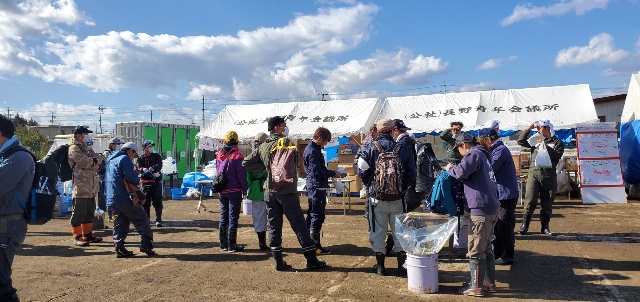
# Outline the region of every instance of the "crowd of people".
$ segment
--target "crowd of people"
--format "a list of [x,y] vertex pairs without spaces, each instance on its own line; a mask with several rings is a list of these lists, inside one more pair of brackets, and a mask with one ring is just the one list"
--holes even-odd
[[[297,183],[297,173],[287,171],[298,166],[298,150],[288,136],[288,129],[285,117],[275,116],[268,120],[267,133],[256,133],[251,151],[246,157],[238,150],[239,136],[232,130],[225,135],[225,145],[216,155],[216,172],[224,174],[226,185],[220,193],[219,248],[229,252],[242,252],[245,247],[237,243],[238,222],[242,199],[251,199],[253,224],[261,251],[270,249],[276,271],[284,271],[292,267],[283,260],[282,238],[283,216],[287,219],[302,249],[308,270],[322,269],[328,265],[316,257],[333,253],[321,243],[330,178],[345,177],[343,173],[328,169],[321,149],[332,140],[332,133],[322,126],[317,129],[302,156],[308,199],[306,217],[301,206]],[[470,260],[470,280],[459,290],[462,295],[483,296],[488,292],[496,292],[495,265],[510,265],[514,263],[515,235],[515,209],[519,192],[515,166],[509,150],[500,139],[499,121],[493,120],[478,132],[477,137],[463,130],[462,122],[452,122],[440,137],[447,143],[446,171],[450,174],[452,197],[464,205],[461,214],[469,219],[468,251],[467,256]],[[154,150],[154,141],[144,141],[140,149],[135,143],[112,139],[105,153],[96,153],[87,145],[91,131],[85,126],[78,126],[70,140],[69,163],[73,170],[73,210],[70,221],[73,241],[76,246],[85,246],[104,240],[92,234],[96,195],[104,192],[106,206],[113,221],[113,239],[116,256],[120,258],[134,256],[133,252],[126,249],[125,243],[131,223],[141,236],[140,252],[154,257],[151,205],[155,208],[155,227],[163,227],[161,172],[163,159]],[[371,126],[369,134],[357,152],[355,164],[366,191],[366,209],[371,247],[376,259],[373,271],[380,275],[387,275],[385,261],[390,247],[397,260],[397,276],[405,275],[404,263],[407,257],[395,234],[395,218],[399,215],[416,209],[430,194],[420,181],[419,158],[415,139],[406,131],[411,130],[402,120],[383,119]],[[0,242],[10,242],[0,248],[0,301],[17,301],[18,297],[11,283],[11,266],[15,252],[26,236],[26,224],[22,216],[24,210],[17,197],[28,194],[33,179],[34,165],[32,158],[25,152],[8,151],[21,146],[10,119],[0,116],[0,214]],[[550,234],[551,205],[556,191],[555,167],[563,154],[563,144],[554,134],[553,125],[547,120],[533,122],[520,136],[517,143],[532,150],[532,163],[527,180],[525,213],[519,233],[526,234],[539,197],[541,205],[541,234]],[[537,130],[537,137],[531,138],[533,128]],[[391,242],[387,242],[389,228],[391,232]],[[423,146],[432,154],[431,146]]]

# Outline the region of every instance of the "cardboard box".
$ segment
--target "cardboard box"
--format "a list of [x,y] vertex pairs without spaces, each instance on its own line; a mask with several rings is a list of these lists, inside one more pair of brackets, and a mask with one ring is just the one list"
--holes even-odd
[[354,181],[350,183],[350,192],[353,193],[359,193],[362,188],[362,182],[359,176],[353,175],[349,175],[348,174],[347,179],[351,180],[355,180]]
[[341,163],[349,163],[353,164],[355,160],[355,154],[339,154],[338,157],[338,162]]
[[341,163],[335,162],[330,162],[327,164],[327,168],[330,170],[334,170],[333,171],[337,170],[340,164]]

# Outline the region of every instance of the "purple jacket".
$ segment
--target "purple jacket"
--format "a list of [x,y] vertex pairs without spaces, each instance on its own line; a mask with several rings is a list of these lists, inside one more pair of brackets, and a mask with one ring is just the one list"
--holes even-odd
[[225,162],[229,161],[225,174],[227,179],[227,184],[225,189],[221,193],[243,192],[246,195],[248,187],[245,168],[242,166],[243,156],[239,151],[237,147],[233,147],[224,154],[224,149],[221,149],[216,156],[216,169],[217,173],[221,173],[224,168]]
[[498,140],[491,145],[492,164],[491,165],[495,176],[498,189],[499,200],[513,199],[517,199],[519,196],[518,183],[515,166],[510,150],[507,148],[501,140]]
[[481,146],[475,146],[464,156],[459,164],[456,164],[449,169],[450,175],[456,179],[463,181],[465,196],[472,216],[481,216],[498,214],[500,206],[497,192],[497,188],[490,162],[490,155],[488,150]]

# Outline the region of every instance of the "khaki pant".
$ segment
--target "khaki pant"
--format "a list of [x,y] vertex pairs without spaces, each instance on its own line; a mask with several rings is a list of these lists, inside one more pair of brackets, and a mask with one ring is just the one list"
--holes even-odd
[[491,241],[495,226],[499,216],[497,215],[475,216],[471,215],[471,223],[469,227],[468,244],[468,250],[467,257],[472,260],[477,259],[486,259],[490,257],[494,257]]

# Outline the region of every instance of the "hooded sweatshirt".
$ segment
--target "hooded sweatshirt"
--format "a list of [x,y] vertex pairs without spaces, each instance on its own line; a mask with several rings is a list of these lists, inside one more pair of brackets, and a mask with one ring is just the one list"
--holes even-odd
[[450,175],[456,179],[463,181],[465,196],[472,216],[481,216],[498,214],[500,206],[498,198],[498,192],[490,161],[491,155],[487,149],[481,146],[475,146],[463,157],[460,163],[453,166],[449,169]]
[[242,164],[244,158],[237,147],[238,146],[232,146],[234,147],[224,149],[219,151],[216,157],[216,169],[217,173],[222,173],[227,162],[228,162],[226,170],[224,173],[227,179],[227,184],[225,189],[221,193],[223,194],[235,192],[242,192],[246,194],[248,187],[246,175],[246,171]]

